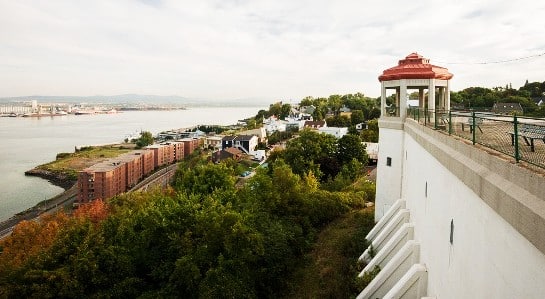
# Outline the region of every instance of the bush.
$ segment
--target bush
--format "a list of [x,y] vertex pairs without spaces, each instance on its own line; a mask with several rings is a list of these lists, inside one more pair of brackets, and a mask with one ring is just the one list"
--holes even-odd
[[379,273],[381,270],[380,266],[376,265],[375,266],[371,271],[367,272],[366,271],[362,277],[357,276],[355,284],[357,289],[360,291],[364,290],[372,281]]
[[70,157],[73,154],[69,153],[58,153],[56,156],[56,160],[57,160]]

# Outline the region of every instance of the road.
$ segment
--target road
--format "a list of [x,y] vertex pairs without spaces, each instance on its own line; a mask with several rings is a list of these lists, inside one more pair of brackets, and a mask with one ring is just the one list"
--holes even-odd
[[35,206],[14,216],[7,220],[0,223],[0,239],[12,233],[14,227],[20,222],[24,220],[34,220],[44,213],[53,213],[68,205],[70,207],[75,200],[77,196],[77,186],[75,183],[71,188],[62,193],[55,197],[42,202]]
[[175,163],[177,164],[170,165],[156,171],[149,176],[145,178],[140,182],[130,189],[129,192],[133,191],[142,190],[146,190],[151,187],[158,186],[166,187],[172,180],[179,164]]

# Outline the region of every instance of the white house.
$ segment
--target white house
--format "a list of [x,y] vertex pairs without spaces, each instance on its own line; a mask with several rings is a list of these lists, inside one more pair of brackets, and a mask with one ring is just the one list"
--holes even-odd
[[317,130],[321,133],[332,135],[336,137],[337,139],[341,138],[348,133],[348,128],[346,127],[322,127]]
[[277,131],[282,132],[286,131],[286,128],[287,122],[285,121],[275,119],[277,120],[270,119],[264,126],[268,134],[270,134]]

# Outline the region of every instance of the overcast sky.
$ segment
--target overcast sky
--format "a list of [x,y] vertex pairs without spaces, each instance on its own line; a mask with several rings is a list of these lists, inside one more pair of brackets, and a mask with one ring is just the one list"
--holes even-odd
[[124,0],[60,1],[0,0],[0,97],[38,95],[110,95],[132,93],[222,99],[259,98],[289,100],[297,100],[309,95],[314,97],[360,92],[375,97],[380,95],[380,85],[377,78],[383,70],[397,65],[398,61],[414,51],[430,59],[431,63],[448,68],[453,73],[452,90],[458,90],[471,86],[494,87],[512,83],[514,88],[520,87],[525,80],[545,82],[545,55],[506,63],[474,64],[521,58],[545,53],[545,2],[536,0],[502,1],[439,1],[435,0],[357,1],[254,1],[234,0],[200,1]]

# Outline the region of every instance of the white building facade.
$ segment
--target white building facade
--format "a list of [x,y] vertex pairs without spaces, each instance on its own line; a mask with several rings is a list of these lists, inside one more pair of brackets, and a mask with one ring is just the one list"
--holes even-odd
[[[372,257],[368,248],[359,259],[368,263],[360,275],[378,265],[382,269],[357,298],[544,298],[545,291],[545,195],[538,186],[545,184],[545,178],[496,156],[407,118],[403,108],[394,115],[387,114],[384,96],[382,100],[383,113],[379,123],[380,133],[375,218],[379,221],[366,238],[372,242],[376,254]],[[427,59],[413,53],[397,68],[384,71],[382,85],[400,84],[400,99],[409,80],[426,80],[435,92],[427,91],[436,106],[448,109],[448,82],[443,82],[445,90],[436,89],[437,80],[449,80],[451,76],[445,69],[430,65]],[[397,83],[383,83],[389,79],[398,80]],[[415,78],[416,74],[432,78]]]

